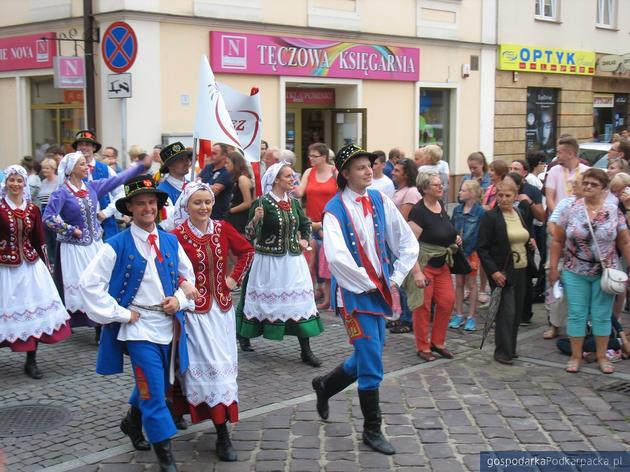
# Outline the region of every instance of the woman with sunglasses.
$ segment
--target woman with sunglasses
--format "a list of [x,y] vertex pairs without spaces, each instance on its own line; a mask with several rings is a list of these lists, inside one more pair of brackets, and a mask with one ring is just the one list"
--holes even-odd
[[568,305],[567,333],[570,339],[572,356],[566,367],[566,372],[577,373],[580,366],[587,319],[589,315],[592,323],[592,332],[595,337],[599,367],[604,374],[613,373],[614,369],[606,356],[607,343],[611,330],[611,316],[615,296],[601,290],[602,262],[606,267],[620,269],[618,250],[622,253],[626,261],[630,261],[630,236],[624,216],[617,206],[606,200],[609,178],[604,170],[591,168],[583,173],[582,183],[583,198],[579,199],[567,210],[560,214],[553,235],[550,263],[549,281],[552,285],[561,278],[557,267],[560,256],[564,256],[564,266],[561,274]]

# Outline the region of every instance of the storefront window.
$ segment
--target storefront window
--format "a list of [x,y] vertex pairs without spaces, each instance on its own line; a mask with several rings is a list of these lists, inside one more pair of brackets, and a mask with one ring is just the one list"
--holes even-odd
[[527,87],[527,94],[526,139],[526,151],[541,151],[545,153],[548,162],[552,160],[556,153],[557,119],[557,103],[558,89],[547,88]]
[[419,146],[423,146],[429,144],[437,144],[441,146],[443,150],[443,160],[449,162],[450,111],[450,89],[439,89],[421,88],[420,93],[419,128]]
[[595,93],[593,97],[593,137],[596,141],[605,142],[611,142],[614,134],[619,133],[626,129],[627,125],[628,99],[628,94],[617,94]]
[[52,145],[59,145],[66,152],[72,151],[71,144],[77,131],[84,128],[83,90],[61,89],[53,88],[53,77],[38,77],[30,79],[31,110],[31,134],[32,154],[38,158],[42,157],[46,149]]

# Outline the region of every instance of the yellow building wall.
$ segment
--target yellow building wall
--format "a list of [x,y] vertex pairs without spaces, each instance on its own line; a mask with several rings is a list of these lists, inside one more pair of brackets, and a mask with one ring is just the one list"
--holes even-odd
[[0,168],[4,168],[9,165],[19,163],[22,156],[19,156],[18,147],[18,134],[19,136],[18,123],[16,118],[17,112],[17,101],[16,78],[0,78],[0,102],[2,105],[0,108],[0,123],[3,123],[0,127]]
[[[161,38],[162,58],[160,71],[162,83],[162,133],[183,133],[192,134],[196,110],[200,59],[202,54],[209,56],[209,43],[210,29],[206,27],[161,23]],[[267,139],[277,145],[280,141],[279,116],[279,78],[272,76],[264,76],[225,74],[216,74],[216,80],[227,85],[244,94],[249,94],[252,87],[260,88],[263,114],[263,139]],[[189,95],[190,105],[181,105],[181,95]]]
[[307,26],[308,10],[307,0],[292,0],[288,2],[275,0],[261,0],[262,8],[262,22],[276,24],[299,26]]
[[395,7],[389,2],[383,2],[379,0],[367,0],[364,5],[361,11],[361,31],[397,36],[405,36],[412,37],[416,36],[417,25],[416,24],[416,2],[398,1],[395,2]]
[[415,82],[363,81],[363,89],[362,106],[367,109],[367,146],[369,150],[380,149],[387,153],[392,147],[399,147],[405,151],[405,155],[409,157],[413,156],[413,146],[417,120],[413,120],[415,107]]
[[450,171],[453,175],[468,173],[467,162],[467,156],[471,153],[479,150],[480,116],[480,75],[479,71],[471,71],[470,77],[462,78],[461,73],[461,65],[470,62],[470,55],[480,55],[480,49],[431,46],[421,47],[421,65],[420,80],[427,88],[436,88],[454,86],[455,90],[451,95],[452,100],[456,100],[455,109],[450,126],[455,135],[454,139],[455,149],[451,145]]

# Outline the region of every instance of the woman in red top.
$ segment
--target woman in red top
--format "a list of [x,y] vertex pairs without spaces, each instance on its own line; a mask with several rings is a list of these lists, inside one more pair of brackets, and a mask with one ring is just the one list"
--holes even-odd
[[304,172],[300,184],[295,192],[297,198],[306,197],[305,214],[312,220],[313,237],[312,246],[317,257],[309,257],[309,268],[313,281],[313,285],[316,286],[318,276],[325,281],[322,286],[323,301],[317,305],[317,309],[327,309],[330,304],[330,273],[328,269],[328,265],[322,249],[322,224],[324,207],[337,192],[336,175],[335,167],[328,163],[329,147],[322,143],[313,143],[308,148],[308,155],[311,167]]

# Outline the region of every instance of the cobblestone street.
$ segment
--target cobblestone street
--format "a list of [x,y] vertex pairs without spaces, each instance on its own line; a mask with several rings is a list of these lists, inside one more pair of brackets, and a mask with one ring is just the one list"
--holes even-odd
[[[323,315],[327,331],[311,344],[325,364],[317,370],[300,363],[298,342],[292,338],[280,343],[257,339],[252,342],[256,352],[240,354],[239,380],[241,420],[233,429],[233,440],[240,457],[237,463],[218,463],[214,452],[215,430],[209,422],[192,426],[174,440],[174,451],[181,471],[308,471],[409,470],[440,471],[479,470],[479,452],[493,450],[557,450],[572,451],[591,450],[624,451],[630,441],[630,403],[622,382],[630,382],[630,361],[616,363],[616,374],[605,376],[593,366],[584,365],[579,375],[564,372],[565,357],[556,352],[553,342],[541,340],[545,317],[542,305],[536,305],[535,323],[520,330],[519,359],[511,368],[492,362],[492,339],[482,351],[478,349],[481,333],[449,332],[448,344],[457,354],[456,359],[424,363],[416,356],[413,335],[389,335],[385,353],[386,378],[380,390],[385,432],[398,452],[390,457],[374,453],[361,443],[362,418],[354,386],[332,399],[329,421],[319,420],[310,383],[312,376],[331,369],[351,351],[340,322],[328,313]],[[22,437],[0,437],[10,472],[79,470],[104,472],[157,470],[152,452],[135,452],[118,428],[132,384],[131,373],[103,378],[94,373],[96,351],[91,330],[79,329],[69,341],[56,346],[41,346],[38,362],[46,377],[38,382],[22,375],[22,355],[0,350],[0,371],[4,384],[1,395],[3,407],[34,403],[61,406],[70,410],[71,420],[55,430]]]

